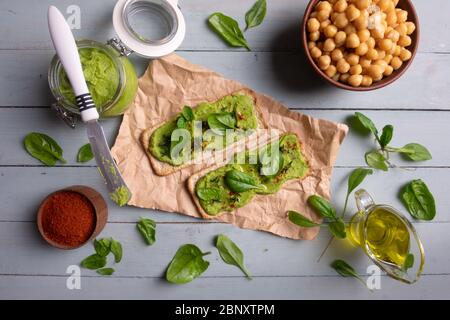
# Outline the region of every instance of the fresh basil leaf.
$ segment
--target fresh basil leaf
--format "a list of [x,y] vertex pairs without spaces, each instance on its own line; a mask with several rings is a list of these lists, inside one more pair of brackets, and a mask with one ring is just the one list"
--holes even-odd
[[290,221],[298,226],[308,228],[321,226],[321,224],[318,224],[312,221],[301,214],[297,212],[293,211],[288,211],[288,216]]
[[236,125],[236,119],[233,113],[218,113],[214,115],[216,115],[217,121],[218,121],[224,125],[226,127],[230,129],[234,129]]
[[309,205],[313,208],[315,212],[323,217],[333,220],[337,219],[336,218],[336,211],[328,201],[317,195],[313,195],[309,197],[307,201]]
[[344,222],[341,218],[337,218],[335,221],[331,221],[328,225],[329,230],[332,234],[338,238],[342,239],[346,238],[346,226]]
[[118,263],[121,261],[123,253],[122,247],[121,243],[113,239],[111,239],[111,245],[110,247],[112,252],[114,256],[115,262]]
[[266,0],[259,0],[254,3],[254,4],[246,14],[245,16],[246,24],[246,30],[250,28],[255,27],[261,24],[263,21],[265,17],[267,9],[267,5]]
[[107,260],[106,256],[101,256],[97,254],[93,254],[84,259],[81,263],[81,267],[93,270],[97,269],[102,268],[106,265],[107,261]]
[[47,135],[37,132],[33,132],[26,135],[24,139],[24,146],[26,150],[29,154],[43,163],[48,166],[54,166],[59,159],[62,163],[66,163],[66,161],[63,157],[63,152],[61,148],[56,141]]
[[416,161],[421,161],[429,160],[433,159],[429,151],[423,146],[417,143],[410,143],[399,149],[397,151],[401,153],[406,157],[411,160]]
[[103,269],[98,269],[96,272],[101,275],[108,276],[112,275],[115,271],[113,268],[101,268]]
[[196,192],[197,195],[201,200],[206,201],[220,201],[222,196],[222,194],[220,190],[216,188],[198,188]]
[[111,239],[109,238],[105,238],[98,240],[96,239],[94,242],[94,246],[96,253],[100,256],[105,257],[110,253],[111,249],[110,250],[111,244]]
[[236,20],[219,12],[216,12],[209,16],[208,21],[211,28],[226,42],[231,46],[236,47],[243,47],[250,51],[249,46]]
[[217,238],[216,244],[216,248],[217,248],[222,259],[225,263],[236,266],[241,269],[243,273],[247,276],[247,278],[251,279],[251,276],[244,264],[244,257],[242,252],[238,246],[230,239],[226,235],[220,234]]
[[177,118],[176,124],[177,128],[182,129],[186,129],[187,127],[187,122],[185,118],[183,117],[185,116],[181,116]]
[[403,265],[403,270],[406,271],[411,268],[413,267],[414,263],[414,255],[410,253],[407,256]]
[[281,152],[277,150],[276,149],[274,153],[269,152],[268,148],[262,155],[261,159],[260,160],[262,167],[261,165],[260,173],[262,176],[273,177],[277,175],[284,166],[284,159]]
[[137,225],[137,229],[141,234],[147,244],[147,245],[151,245],[155,243],[156,239],[156,224],[153,220],[146,218],[142,218],[138,221]]
[[192,121],[194,118],[194,114],[192,108],[188,106],[184,106],[181,112],[182,116],[188,121]]
[[192,244],[185,244],[178,249],[175,255],[170,263],[166,272],[166,277],[167,281],[177,284],[182,284],[187,283],[193,280],[202,274],[209,266],[209,262],[203,259],[203,255],[204,256],[211,253],[209,252],[203,253],[198,247]]
[[229,171],[225,175],[225,181],[227,185],[230,190],[237,193],[247,191],[253,189],[258,189],[262,187],[256,182],[255,178],[243,172],[234,169]]
[[354,170],[353,171],[349,177],[348,182],[347,194],[349,194],[359,186],[364,180],[367,176],[372,174],[374,170],[363,168],[358,168]]
[[339,260],[336,260],[331,263],[331,267],[339,274],[344,277],[352,277],[357,279],[358,280],[366,286],[367,286],[365,281],[358,275],[352,266],[351,266],[346,262],[342,260],[338,259]]
[[365,154],[365,160],[367,164],[368,165],[373,168],[385,171],[388,171],[388,164],[386,163],[386,159],[380,152],[376,151],[370,151]]
[[227,128],[223,123],[218,120],[216,114],[212,114],[208,116],[207,121],[209,127],[213,132],[215,134],[220,135],[224,135]]
[[394,129],[392,125],[385,125],[387,126],[383,127],[381,136],[380,137],[380,141],[379,141],[381,148],[383,148],[387,146],[390,142],[392,140],[393,134],[393,129]]
[[80,147],[80,148],[77,155],[77,162],[83,163],[92,160],[94,157],[94,155],[92,151],[90,143],[88,143]]
[[435,199],[425,183],[419,179],[412,181],[404,187],[401,193],[401,197],[405,206],[409,212],[415,219],[422,220],[430,221],[435,217],[436,213]]
[[378,131],[375,125],[373,122],[371,122],[373,121],[363,114],[359,112],[355,112],[355,116],[363,126],[371,132],[376,138],[379,142]]

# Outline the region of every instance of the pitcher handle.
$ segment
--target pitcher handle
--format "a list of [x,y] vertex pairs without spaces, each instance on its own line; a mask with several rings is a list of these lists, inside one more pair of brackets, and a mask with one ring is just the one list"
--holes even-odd
[[355,197],[356,203],[358,210],[363,212],[366,213],[371,206],[375,205],[374,201],[367,191],[363,189],[359,190],[355,192]]

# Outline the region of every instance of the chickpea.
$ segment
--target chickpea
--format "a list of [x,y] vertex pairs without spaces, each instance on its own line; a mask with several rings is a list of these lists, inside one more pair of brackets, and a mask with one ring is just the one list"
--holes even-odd
[[331,15],[330,16],[331,21],[334,23],[336,19],[339,14],[338,12],[332,11]]
[[312,33],[313,32],[318,31],[320,27],[320,22],[315,18],[310,18],[307,23],[307,30]]
[[355,3],[356,7],[361,10],[366,9],[368,8],[371,2],[370,0],[356,0]]
[[346,47],[349,48],[357,48],[360,44],[360,40],[356,33],[349,34],[346,40]]
[[386,17],[386,21],[389,26],[393,26],[397,24],[397,13],[396,15],[395,11],[392,11],[388,13]]
[[314,31],[316,32],[311,32],[309,36],[309,37],[311,41],[315,41],[319,40],[320,36],[320,32],[318,31]]
[[346,73],[345,74],[341,74],[341,75],[339,79],[340,81],[346,83],[348,80],[350,76],[350,74]]
[[351,67],[349,71],[351,75],[358,75],[362,73],[362,66],[359,64],[358,64],[351,66]]
[[355,49],[355,53],[360,56],[364,56],[368,51],[369,49],[367,43],[362,43]]
[[384,60],[378,60],[376,61],[375,61],[374,65],[377,65],[381,67],[382,69],[382,71],[383,73],[388,65],[388,63]]
[[320,11],[324,10],[330,12],[331,12],[332,8],[332,7],[329,1],[321,1],[315,6],[316,11]]
[[362,75],[358,75],[354,74],[356,75],[352,75],[348,78],[348,82],[351,86],[355,87],[359,87],[361,85],[363,78],[363,76]]
[[357,31],[355,27],[351,24],[349,24],[344,28],[344,32],[348,35],[352,33],[356,33]]
[[401,67],[403,63],[401,59],[397,56],[393,58],[390,64],[393,68],[395,70],[397,70]]
[[343,45],[345,43],[347,36],[345,32],[344,31],[341,31],[337,32],[334,38],[336,45],[339,46]]
[[396,9],[397,18],[397,22],[399,23],[403,23],[407,21],[408,13],[407,11],[399,9]]
[[336,66],[332,65],[328,65],[330,66],[325,70],[326,75],[331,78],[337,73],[337,71]]
[[384,59],[385,55],[386,57],[386,52],[382,50],[377,50],[378,55],[378,59]]
[[318,61],[318,65],[321,70],[325,70],[330,66],[331,60],[330,56],[328,55],[323,55],[319,57]]
[[372,85],[372,81],[373,82],[372,78],[366,75],[364,75],[362,81],[361,85],[365,87],[370,87],[368,86]]
[[392,30],[387,33],[386,38],[392,40],[392,42],[398,42],[398,41],[400,37],[400,36],[399,32],[395,30]]
[[350,65],[351,66],[357,65],[359,62],[360,57],[356,54],[352,53],[347,55],[346,60]]
[[350,64],[347,63],[345,59],[342,59],[338,61],[336,66],[338,71],[338,72],[342,73],[346,73],[348,72],[350,68]]
[[389,54],[385,56],[384,59],[388,64],[390,63],[393,57],[391,54]]
[[401,52],[402,47],[398,45],[397,45],[395,49],[395,51],[393,55],[395,56],[399,56]]
[[347,8],[348,5],[346,0],[339,0],[334,4],[333,8],[335,11],[340,13],[344,12]]
[[317,11],[317,17],[318,21],[322,22],[323,21],[327,20],[330,16],[330,12],[329,11],[321,10],[319,11]]
[[412,55],[411,51],[407,50],[409,49],[402,48],[400,53],[399,58],[403,61],[407,61],[411,59]]
[[342,51],[340,49],[336,49],[332,51],[331,56],[332,61],[336,62],[344,58]]
[[367,43],[369,48],[374,48],[376,44],[376,42],[374,38],[370,37],[366,42]]
[[316,46],[316,43],[312,41],[311,41],[309,42],[308,43],[308,49],[310,50]]
[[370,48],[366,54],[365,57],[370,60],[374,60],[378,59],[378,51],[372,48]]
[[337,27],[331,24],[324,29],[324,33],[327,38],[333,38],[336,34],[338,31]]
[[325,50],[323,51],[329,52],[333,51],[335,49],[336,45],[333,39],[331,38],[329,38],[325,40],[323,49]]
[[371,60],[367,59],[368,58],[361,57],[359,63],[362,67],[364,69],[368,68],[371,64]]
[[319,32],[320,31],[324,31],[326,27],[329,27],[327,26],[331,25],[331,21],[329,19],[322,21],[320,24]]
[[322,55],[322,51],[317,47],[312,47],[314,48],[310,49],[310,53],[312,58],[317,59]]
[[382,79],[383,75],[383,71],[384,71],[382,67],[378,65],[374,64],[373,64],[367,68],[367,75],[371,77],[374,81],[378,81]]
[[340,75],[340,73],[337,73],[331,78],[335,81],[339,81]]
[[370,31],[366,29],[362,30],[359,30],[357,33],[359,38],[361,42],[366,42],[370,37]]
[[353,21],[353,24],[357,30],[366,30],[368,26],[368,22],[367,18],[362,15],[361,15]]
[[388,12],[394,9],[394,6],[391,0],[380,0],[377,5],[383,12]]
[[383,39],[384,37],[385,31],[385,27],[382,25],[370,30],[371,36],[376,39]]
[[400,36],[398,43],[399,46],[404,47],[410,46],[412,42],[411,38],[407,35],[403,35],[405,36]]
[[407,35],[407,29],[408,31],[406,24],[402,23],[398,24],[395,28],[395,29],[400,35],[401,36]]
[[383,73],[384,76],[388,76],[392,74],[394,70],[392,66],[391,65],[387,65]]
[[407,28],[407,35],[410,35],[415,31],[416,27],[414,23],[412,22],[405,22],[405,24]]
[[361,14],[360,10],[358,10],[352,3],[351,5],[347,7],[346,12],[347,19],[350,21],[353,21],[357,19]]
[[378,46],[381,50],[388,51],[392,48],[393,43],[391,39],[383,39],[378,42]]
[[349,22],[345,14],[346,13],[339,13],[336,17],[334,23],[338,28],[343,29],[347,26]]

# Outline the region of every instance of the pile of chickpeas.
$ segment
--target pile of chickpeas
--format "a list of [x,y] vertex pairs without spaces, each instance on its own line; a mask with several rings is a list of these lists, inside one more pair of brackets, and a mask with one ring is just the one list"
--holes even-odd
[[328,0],[318,2],[307,21],[307,31],[309,39],[308,50],[319,68],[329,77],[337,81],[356,87],[367,87],[380,80],[390,75],[401,67],[403,63],[411,59],[412,53],[407,48],[412,42],[410,35],[414,32],[416,27],[413,22],[407,21],[409,12],[395,7],[400,0]]

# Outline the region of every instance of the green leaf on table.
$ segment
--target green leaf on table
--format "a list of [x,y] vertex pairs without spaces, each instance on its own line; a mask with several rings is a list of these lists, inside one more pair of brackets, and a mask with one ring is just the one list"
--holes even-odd
[[331,263],[331,267],[339,274],[344,277],[352,277],[358,280],[366,286],[367,286],[365,281],[358,275],[352,266],[351,266],[346,262],[342,260],[338,259],[339,260],[336,260]]
[[198,188],[196,191],[197,196],[202,200],[205,201],[220,201],[222,197],[222,191],[216,188]]
[[328,228],[331,233],[338,238],[342,239],[346,238],[346,226],[344,222],[341,218],[337,218],[336,220],[332,221],[328,224]]
[[80,148],[77,154],[77,162],[83,163],[92,160],[94,157],[90,143],[88,143],[80,147]]
[[208,19],[209,25],[221,38],[231,46],[236,47],[243,47],[250,51],[249,46],[236,20],[219,12],[217,12],[210,15]]
[[402,153],[405,157],[413,161],[420,161],[431,160],[432,156],[428,150],[423,146],[417,143],[410,143],[401,148],[397,149],[397,153],[398,152]]
[[102,268],[106,265],[107,261],[107,260],[106,256],[100,256],[98,253],[91,255],[84,259],[81,263],[81,267],[89,269],[94,270],[101,268]]
[[373,122],[371,122],[373,121],[363,114],[359,112],[355,112],[355,116],[364,127],[368,130],[375,136],[377,140],[379,140],[378,133],[378,131],[375,125]]
[[389,167],[384,156],[384,155],[377,151],[370,151],[365,154],[365,160],[368,166],[369,166],[375,169],[386,171],[388,171]]
[[114,256],[115,262],[118,263],[120,262],[122,258],[123,252],[122,246],[120,242],[113,239],[111,239],[111,245],[110,247],[112,252]]
[[323,217],[333,220],[337,219],[336,218],[336,212],[335,210],[329,202],[323,198],[317,195],[312,195],[307,200],[308,204],[312,207],[315,212]]
[[258,183],[254,177],[246,173],[233,169],[226,172],[225,177],[225,182],[229,189],[233,192],[244,192],[253,189],[262,189],[261,185]]
[[111,249],[110,250],[111,244],[111,239],[109,238],[103,238],[99,240],[96,239],[94,242],[94,247],[97,254],[103,257],[105,257],[110,253]]
[[211,253],[209,252],[203,253],[198,247],[192,244],[185,244],[178,249],[175,255],[170,263],[166,272],[166,277],[167,281],[177,284],[184,284],[189,282],[193,280],[202,274],[209,266],[209,262],[202,258],[206,255]]
[[144,241],[148,244],[146,245],[151,245],[155,243],[156,239],[156,223],[152,220],[148,218],[142,218],[138,221],[137,226],[137,228],[140,233],[144,239]]
[[379,142],[381,147],[382,148],[386,147],[390,142],[392,139],[393,135],[393,131],[394,129],[392,125],[385,125],[387,126],[383,127]]
[[222,259],[225,263],[236,266],[241,269],[243,273],[247,276],[247,278],[251,279],[251,276],[244,264],[244,257],[242,252],[238,246],[230,239],[226,235],[220,234],[217,238],[216,244],[216,248],[217,248]]
[[372,174],[374,170],[370,169],[362,168],[358,168],[354,170],[353,171],[349,177],[348,182],[347,194],[349,194],[359,186],[364,180],[367,176]]
[[188,121],[192,121],[194,118],[194,114],[192,108],[188,106],[184,106],[181,112],[182,116]]
[[101,275],[108,276],[112,275],[113,274],[115,270],[112,268],[102,268],[95,271],[97,272],[97,273]]
[[267,9],[267,5],[266,0],[259,0],[254,3],[254,4],[246,14],[245,16],[246,24],[246,30],[250,28],[255,27],[261,24],[263,21],[265,17]]
[[409,212],[415,219],[422,220],[430,221],[435,217],[436,213],[436,209],[435,200],[432,194],[429,190],[426,184],[422,180],[418,179],[412,181],[405,186],[401,192],[401,197],[405,206]]
[[297,212],[290,210],[292,211],[288,211],[288,217],[291,222],[301,227],[309,228],[314,227],[318,227],[322,225],[317,223],[316,223]]
[[48,166],[54,166],[58,160],[63,163],[66,163],[66,161],[63,157],[63,151],[56,141],[51,138],[48,135],[36,132],[33,132],[26,135],[24,139],[24,146],[26,150],[29,154],[43,163]]

